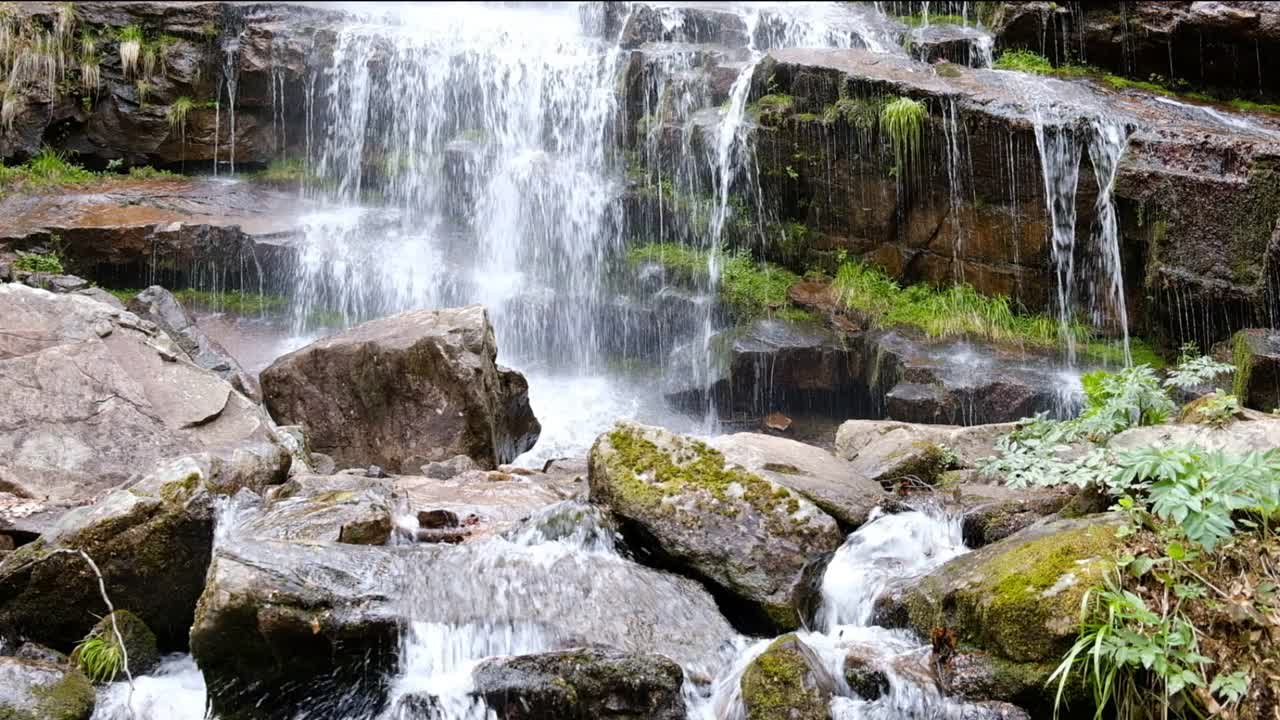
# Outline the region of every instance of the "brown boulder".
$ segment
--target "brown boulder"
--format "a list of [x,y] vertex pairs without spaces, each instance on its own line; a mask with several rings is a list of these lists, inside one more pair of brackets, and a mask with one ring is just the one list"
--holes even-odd
[[445,460],[462,453],[488,469],[510,461],[533,445],[541,429],[528,404],[527,385],[521,374],[494,364],[497,352],[492,326],[482,305],[452,309],[412,311],[362,324],[283,356],[260,374],[266,406],[280,424],[302,424],[313,449],[333,457],[340,467],[376,464],[391,471],[415,470],[427,462]]

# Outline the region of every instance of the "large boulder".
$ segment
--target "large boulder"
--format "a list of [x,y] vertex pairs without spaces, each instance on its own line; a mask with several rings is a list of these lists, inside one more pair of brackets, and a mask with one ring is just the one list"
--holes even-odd
[[606,552],[577,553],[555,542],[538,548],[499,539],[459,545],[376,546],[254,538],[232,526],[216,550],[191,634],[191,650],[208,683],[210,703],[220,718],[268,718],[284,716],[304,698],[312,711],[340,715],[377,705],[388,697],[387,683],[401,663],[414,661],[400,652],[402,640],[412,645],[417,628],[495,629],[483,655],[528,652],[527,638],[536,638],[547,651],[601,642],[629,654],[659,653],[705,680],[728,660],[735,634],[708,594],[693,581],[648,569]]
[[166,335],[134,314],[84,296],[51,293],[14,284],[0,285],[0,407],[6,408],[0,420],[0,490],[26,502],[21,513],[0,511],[0,532],[14,531],[31,536],[44,531],[63,510],[86,504],[164,458],[205,451],[222,452],[246,443],[267,444],[276,442],[269,417],[260,408],[218,376],[187,361]]
[[171,292],[158,285],[153,285],[138,293],[128,304],[128,309],[142,318],[152,322],[167,334],[187,355],[198,366],[216,374],[252,400],[260,401],[261,393],[257,383],[224,348],[211,338],[198,326],[194,317]]
[[1185,424],[1159,425],[1133,428],[1120,433],[1110,439],[1108,447],[1114,450],[1132,450],[1151,447],[1169,447],[1193,445],[1209,450],[1219,450],[1236,454],[1255,452],[1265,452],[1280,447],[1280,417],[1248,411],[1244,415],[1245,419],[1235,421],[1221,428],[1203,424]]
[[1052,705],[1052,691],[1044,688],[1045,679],[1078,635],[1080,605],[1084,593],[1101,584],[1121,544],[1116,535],[1119,519],[1107,515],[1042,521],[991,545],[955,558],[921,578],[903,580],[877,599],[876,616],[879,625],[906,627],[927,638],[937,628],[951,629],[961,643],[987,653],[1003,666],[1004,675],[1019,675],[1021,682],[991,683],[1011,695],[986,697],[1032,707]]
[[747,667],[740,680],[740,692],[747,720],[825,720],[830,717],[828,707],[838,685],[820,657],[793,633],[776,640]]
[[873,479],[883,480],[901,475],[895,461],[909,462],[908,457],[919,458],[921,453],[931,453],[930,447],[944,448],[952,458],[952,464],[958,468],[973,468],[980,459],[995,454],[995,444],[998,438],[1018,428],[1014,422],[960,427],[956,426],[915,424],[893,420],[850,420],[841,424],[837,431],[834,452],[836,456],[853,462]]
[[1231,342],[1231,355],[1236,367],[1233,390],[1244,406],[1267,412],[1280,408],[1280,333],[1268,330],[1246,329],[1236,333]]
[[261,374],[265,402],[273,417],[282,424],[302,424],[313,449],[333,457],[339,466],[379,465],[393,471],[416,469],[427,462],[445,460],[461,453],[490,468],[512,460],[535,443],[541,428],[530,410],[524,376],[495,364],[497,350],[492,326],[482,305],[453,309],[412,311],[359,325],[283,356]]
[[486,660],[473,671],[474,690],[502,720],[583,720],[641,718],[652,720],[684,720],[686,712],[682,691],[683,673],[679,665],[667,658],[657,654],[630,654],[607,648],[591,647],[556,652]]
[[95,705],[95,694],[92,686],[82,672],[66,666],[34,660],[27,660],[14,657],[0,657],[0,717],[9,720],[89,720]]
[[270,489],[261,508],[247,508],[239,521],[236,533],[255,538],[374,545],[386,544],[390,538],[393,526],[392,512],[398,501],[390,479],[368,478],[350,474],[327,476],[302,474],[291,477],[287,483]]
[[162,650],[185,649],[196,603],[203,588],[212,549],[217,498],[245,488],[258,489],[285,480],[291,456],[278,445],[246,446],[225,454],[204,453],[161,463],[151,474],[131,485],[114,490],[93,505],[71,510],[37,540],[19,548],[0,561],[0,636],[20,636],[67,651],[93,627],[104,609],[97,578],[79,553],[85,552],[96,562],[114,606],[135,613],[154,632]]
[[803,496],[774,481],[734,464],[722,453],[704,443],[657,428],[623,422],[598,438],[591,451],[589,478],[591,502],[607,505],[640,547],[652,553],[651,561],[674,566],[704,579],[729,602],[741,607],[744,623],[767,627],[796,628],[801,621],[797,610],[808,591],[802,577],[806,564],[839,546],[844,538],[835,520]]

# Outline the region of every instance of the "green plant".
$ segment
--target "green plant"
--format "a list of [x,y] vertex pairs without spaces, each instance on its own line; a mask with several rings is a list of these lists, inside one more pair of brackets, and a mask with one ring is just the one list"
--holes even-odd
[[121,28],[117,36],[119,45],[118,49],[123,73],[126,78],[133,74],[138,66],[144,40],[142,29],[137,25],[131,25]]
[[82,640],[72,652],[76,663],[92,682],[111,682],[124,667],[124,655],[121,647],[115,639],[94,634]]
[[96,94],[100,86],[101,73],[97,48],[97,37],[91,32],[87,30],[81,34],[79,59],[81,87],[85,92]]
[[267,167],[252,174],[251,179],[260,182],[279,184],[291,184],[303,182],[307,179],[305,165],[302,159],[298,158],[272,160]]
[[1077,421],[1082,435],[1093,438],[1104,438],[1134,426],[1158,424],[1167,420],[1177,407],[1165,392],[1154,370],[1147,365],[1138,365],[1112,373],[1097,371],[1085,374],[1082,379],[1088,407]]
[[1169,372],[1164,382],[1165,387],[1187,390],[1210,384],[1223,375],[1233,372],[1236,368],[1230,364],[1219,362],[1209,356],[1198,356],[1198,349],[1193,342],[1183,346],[1179,364]]
[[193,101],[188,96],[181,96],[176,99],[168,108],[166,112],[167,119],[171,128],[183,128],[189,112],[193,109],[194,105]]
[[18,258],[13,265],[16,270],[39,273],[64,274],[64,268],[61,258],[55,253],[48,254],[32,253],[17,251]]
[[176,178],[181,176],[170,171],[158,169],[151,166],[135,166],[130,168],[128,173],[130,177],[137,179],[153,179]]
[[1040,74],[1048,74],[1053,72],[1054,68],[1048,59],[1037,53],[1027,50],[1005,50],[992,66],[997,69],[1019,71]]
[[24,185],[38,187],[84,182],[95,177],[93,173],[68,161],[64,152],[46,147],[24,164],[14,167],[0,167],[0,187]]
[[895,169],[898,179],[908,178],[911,168],[919,167],[922,139],[923,120],[925,112],[923,103],[910,98],[900,97],[885,104],[880,113],[881,128],[888,136],[895,160]]
[[740,316],[754,316],[781,309],[789,304],[787,293],[789,288],[800,280],[799,276],[789,271],[769,263],[757,262],[744,252],[730,256],[725,262],[721,274],[719,291],[722,298]]
[[1222,428],[1233,422],[1240,411],[1240,405],[1237,397],[1231,394],[1215,393],[1202,399],[1196,409],[1201,422],[1216,428]]
[[1051,676],[1049,682],[1058,681],[1054,712],[1057,717],[1068,678],[1078,670],[1092,691],[1096,708],[1095,719],[1100,720],[1111,710],[1118,719],[1145,718],[1144,709],[1164,706],[1184,689],[1205,686],[1204,667],[1210,660],[1200,654],[1195,626],[1179,612],[1154,613],[1141,597],[1122,588],[1119,579],[1109,575],[1105,589],[1084,594],[1081,613],[1081,632],[1077,640]]
[[135,83],[135,88],[138,98],[139,106],[145,106],[152,89],[152,85],[148,80],[142,79],[138,79]]

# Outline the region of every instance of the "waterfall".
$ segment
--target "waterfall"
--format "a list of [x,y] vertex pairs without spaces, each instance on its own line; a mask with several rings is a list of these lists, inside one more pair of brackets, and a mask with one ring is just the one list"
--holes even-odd
[[[1056,282],[1056,311],[1069,365],[1075,365],[1077,352],[1076,322],[1081,313],[1094,329],[1114,323],[1122,339],[1125,364],[1132,362],[1129,345],[1127,305],[1124,295],[1117,220],[1112,196],[1120,158],[1127,142],[1129,131],[1123,120],[1097,115],[1092,117],[1083,131],[1071,124],[1046,118],[1043,109],[1036,108],[1033,126],[1040,160],[1047,213],[1050,221],[1050,251]],[[1081,156],[1087,149],[1099,190],[1095,206],[1097,222],[1085,245],[1077,249],[1077,194]],[[1078,271],[1077,262],[1086,259],[1083,276]]]

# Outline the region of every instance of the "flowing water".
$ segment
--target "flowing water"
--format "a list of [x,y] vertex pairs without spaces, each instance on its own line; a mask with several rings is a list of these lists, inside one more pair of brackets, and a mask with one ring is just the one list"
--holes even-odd
[[[898,42],[880,32],[869,7],[838,8],[836,3],[732,4],[747,38],[742,47],[705,50],[671,43],[670,51],[647,56],[638,128],[619,128],[618,78],[629,59],[619,36],[586,32],[577,7],[452,4],[384,8],[339,30],[330,66],[313,68],[305,84],[304,167],[317,179],[306,192],[324,208],[304,218],[305,236],[293,279],[292,346],[309,340],[320,317],[346,325],[408,309],[483,302],[490,310],[502,358],[529,376],[531,402],[544,427],[540,443],[522,462],[583,453],[598,434],[618,419],[638,418],[679,431],[715,431],[715,409],[687,418],[668,410],[651,377],[614,368],[616,358],[644,357],[667,376],[706,386],[716,375],[711,348],[721,327],[713,302],[728,230],[760,235],[759,196],[747,99],[756,65],[770,47],[864,47],[874,52],[902,54]],[[409,560],[398,567],[396,599],[405,630],[388,708],[368,708],[364,716],[396,720],[415,697],[432,696],[441,720],[479,720],[493,715],[473,694],[472,669],[487,658],[545,651],[587,642],[661,652],[684,666],[688,715],[699,720],[739,720],[744,716],[739,687],[742,674],[771,641],[740,636],[715,608],[696,602],[687,582],[644,567],[625,556],[608,521],[592,508],[570,504],[548,507],[511,534],[450,548],[449,583]],[[841,719],[959,717],[964,708],[942,696],[927,669],[929,648],[909,632],[874,626],[874,602],[893,582],[919,575],[965,552],[957,519],[933,511],[874,516],[836,552],[824,574],[816,626],[797,636],[821,658],[836,691],[831,715]],[[1035,123],[1064,331],[1082,303],[1126,326],[1111,188],[1126,135],[1123,125],[1099,116],[1084,130],[1046,114]],[[194,720],[204,715],[204,684],[191,658],[176,656],[150,676],[106,688],[94,718],[148,717]],[[703,284],[685,296],[615,272],[626,241],[641,235],[656,241],[682,241],[709,251]],[[652,228],[626,228],[621,203],[629,164],[615,138],[635,129],[646,172],[637,181],[655,191],[658,220]],[[970,202],[973,157],[955,102],[942,109],[953,207]],[[1076,247],[1076,199],[1082,154],[1088,151],[1099,187],[1093,253]],[[883,671],[890,687],[879,699],[860,698],[844,681],[844,662],[852,652]],[[234,170],[236,72],[224,76],[230,113],[226,153]],[[643,328],[660,301],[680,308],[656,337]],[[219,519],[218,544],[229,542],[243,519],[230,510]],[[682,9],[667,5],[656,10],[664,29],[679,33]],[[952,217],[956,255],[963,253],[966,228]],[[732,83],[712,83],[707,65],[732,73]],[[1099,259],[1083,281],[1076,263],[1081,256]],[[663,213],[690,216],[675,234]],[[679,130],[678,153],[668,152],[671,129]],[[223,48],[232,64],[235,38]]]

